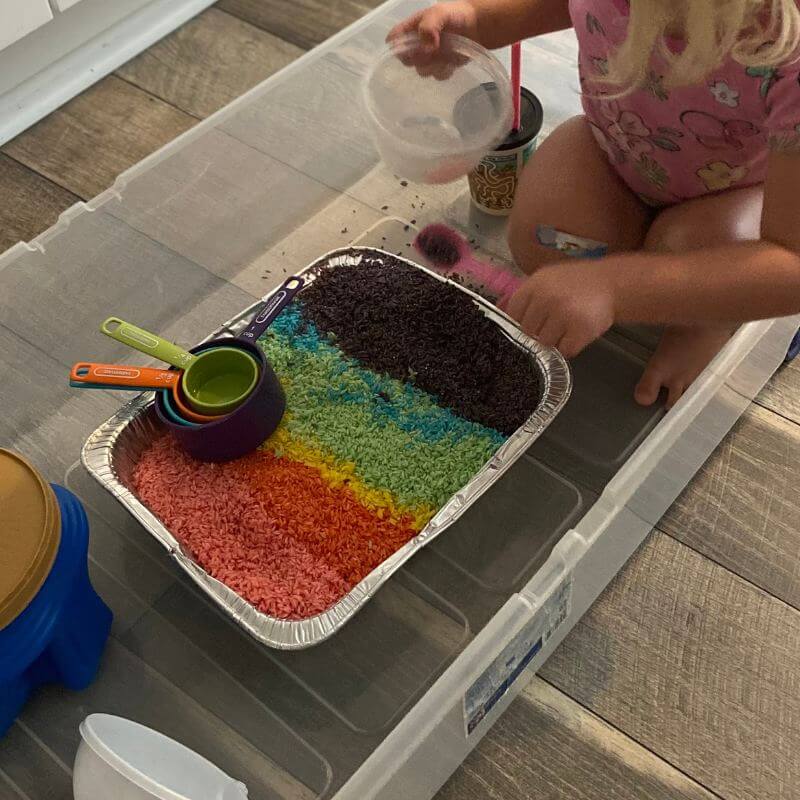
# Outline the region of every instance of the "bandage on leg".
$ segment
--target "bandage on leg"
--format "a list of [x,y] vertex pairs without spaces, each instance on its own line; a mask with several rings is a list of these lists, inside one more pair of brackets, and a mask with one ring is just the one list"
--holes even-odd
[[608,253],[608,245],[602,242],[568,234],[546,225],[537,225],[535,231],[536,240],[541,246],[558,251],[569,257],[582,258],[602,258]]

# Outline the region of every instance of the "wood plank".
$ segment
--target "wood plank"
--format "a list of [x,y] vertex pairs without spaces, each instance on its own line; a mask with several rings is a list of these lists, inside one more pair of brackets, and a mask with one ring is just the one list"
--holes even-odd
[[218,9],[210,8],[117,70],[115,74],[195,117],[205,118],[292,61],[303,52],[300,48]]
[[757,403],[795,422],[800,424],[800,358],[781,367],[770,380],[756,399]]
[[782,800],[796,796],[800,771],[800,613],[666,535],[656,531],[627,565],[543,668],[542,677],[710,790],[729,800]]
[[334,2],[327,0],[271,0],[222,0],[216,6],[303,49],[310,49],[361,17],[370,10],[381,4],[382,0],[338,0]]
[[515,800],[519,798],[546,798],[550,800],[592,800],[597,797],[619,800],[712,800],[714,795],[538,677],[526,690],[509,708],[437,796],[436,800]]
[[800,427],[769,411],[754,405],[738,423],[659,524],[659,528],[796,608],[800,608],[800,489],[796,480],[800,470]]
[[0,253],[20,241],[29,241],[56,222],[60,213],[76,202],[79,198],[4,154],[0,154],[0,195],[4,199],[0,209]]
[[84,199],[91,198],[111,185],[119,173],[128,168],[193,125],[195,119],[115,76],[109,76],[76,97],[4,146],[2,150],[20,162]]

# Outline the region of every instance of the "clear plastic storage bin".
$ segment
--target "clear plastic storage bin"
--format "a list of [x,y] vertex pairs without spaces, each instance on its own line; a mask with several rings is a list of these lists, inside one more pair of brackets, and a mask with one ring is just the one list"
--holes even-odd
[[[94,712],[119,715],[164,732],[246,784],[251,798],[356,800],[430,798],[614,576],[783,359],[798,320],[768,321],[745,326],[670,413],[637,408],[631,395],[645,352],[633,334],[613,333],[590,348],[575,362],[573,398],[544,437],[465,516],[389,581],[340,635],[301,653],[264,649],[208,603],[135,520],[76,463],[85,438],[121,405],[119,393],[70,391],[65,376],[76,360],[123,361],[130,354],[96,330],[113,313],[190,346],[314,258],[351,240],[402,207],[422,226],[468,206],[466,185],[405,186],[379,163],[358,107],[360,82],[389,27],[421,4],[397,0],[378,9],[119,177],[114,186],[90,202],[72,207],[49,232],[0,256],[0,344],[7,366],[0,389],[0,440],[34,459],[50,480],[63,480],[82,499],[90,518],[90,570],[93,584],[115,613],[112,635],[95,684],[79,695],[51,686],[35,694],[0,747],[0,770],[11,777],[20,797],[68,796],[81,719]],[[578,106],[547,84],[563,78],[540,71],[528,57],[525,82],[546,100],[547,128]],[[455,220],[478,238],[480,219]]]

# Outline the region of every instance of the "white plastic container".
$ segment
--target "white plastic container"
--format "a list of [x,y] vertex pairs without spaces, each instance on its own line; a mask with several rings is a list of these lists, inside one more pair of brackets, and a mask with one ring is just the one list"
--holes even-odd
[[151,797],[160,800],[244,800],[248,797],[246,785],[231,778],[210,762],[190,749],[154,730],[125,718],[104,714],[91,714],[80,725],[81,741],[76,757],[73,776],[74,800],[146,800]]
[[491,53],[469,39],[451,34],[444,34],[437,54],[429,55],[416,35],[409,35],[393,41],[380,53],[366,76],[363,92],[365,109],[377,147],[385,163],[397,174],[419,183],[434,184],[447,183],[466,175],[488,151],[504,140],[512,124],[513,114],[510,84],[505,69]]

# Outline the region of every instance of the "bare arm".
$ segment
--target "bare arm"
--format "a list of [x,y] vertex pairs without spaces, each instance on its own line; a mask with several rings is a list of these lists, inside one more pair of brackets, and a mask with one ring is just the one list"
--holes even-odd
[[451,0],[433,5],[407,18],[392,29],[387,38],[391,39],[402,34],[416,31],[434,50],[438,48],[441,33],[446,31],[466,36],[491,49],[502,47],[526,38],[572,27],[568,9],[568,0]]
[[491,49],[503,47],[520,40],[572,27],[567,0],[469,0],[476,9],[478,35],[477,40],[486,47]]
[[617,258],[607,265],[613,272],[617,298],[616,317],[624,322],[691,323],[700,321],[730,323],[800,313],[800,216],[796,188],[800,183],[800,154],[773,152],[770,156],[765,192],[760,241],[711,248],[680,255],[628,255]]
[[800,313],[800,217],[796,189],[800,181],[800,153],[771,153],[763,209],[760,241],[713,247],[680,254],[654,254],[638,252],[610,256],[597,262],[566,261],[543,267],[530,277],[508,302],[507,311],[519,321],[525,331],[547,345],[558,346],[567,357],[574,356],[615,322],[662,324],[726,324]]
[[766,241],[711,248],[681,255],[626,255],[611,259],[602,267],[616,287],[615,319],[620,322],[665,323],[689,324],[702,322],[715,323],[733,323],[800,313],[800,256],[795,252]]

